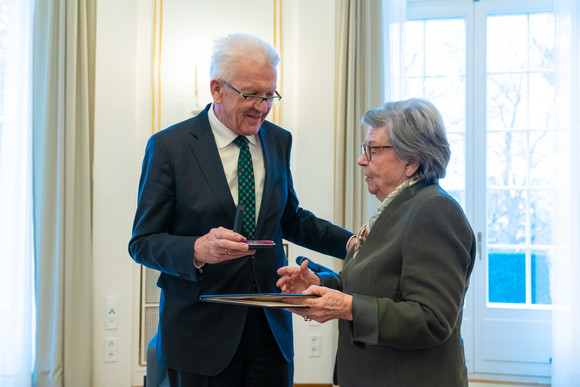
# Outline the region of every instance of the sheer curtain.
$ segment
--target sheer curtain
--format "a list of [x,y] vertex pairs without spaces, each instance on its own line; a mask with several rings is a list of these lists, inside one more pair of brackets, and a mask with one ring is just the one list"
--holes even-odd
[[580,6],[577,0],[555,0],[555,6],[557,26],[556,85],[557,132],[556,137],[557,162],[556,213],[555,221],[556,249],[553,261],[552,291],[554,308],[553,315],[552,386],[557,387],[580,386],[580,251],[578,247],[578,239],[580,235],[580,182],[579,175],[580,159],[579,155],[580,143],[580,75]]
[[37,314],[35,384],[42,387],[79,386],[90,386],[92,382],[92,267],[91,204],[92,116],[93,104],[95,0],[53,0],[49,1],[36,1],[34,13],[33,112],[33,130],[34,214]]
[[31,79],[31,16],[32,0],[2,0],[0,6],[6,35],[1,44],[4,57],[4,70],[0,102],[0,188],[0,365],[0,385],[4,387],[21,387],[30,386],[34,357],[34,317],[33,268],[31,190],[31,121],[30,117]]

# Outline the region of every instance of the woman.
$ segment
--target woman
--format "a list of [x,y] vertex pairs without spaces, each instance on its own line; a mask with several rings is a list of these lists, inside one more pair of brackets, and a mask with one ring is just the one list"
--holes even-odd
[[315,273],[309,270],[305,261],[298,267],[285,267],[277,270],[281,277],[277,283],[283,292],[308,294],[320,296],[302,301],[310,308],[290,310],[306,318],[322,322],[339,318],[339,340],[333,382],[343,387],[357,386],[468,386],[468,381],[462,341],[460,334],[463,304],[474,262],[476,245],[473,232],[460,206],[437,183],[443,177],[450,157],[450,151],[440,112],[429,102],[418,98],[404,101],[386,103],[380,108],[366,111],[361,122],[369,127],[358,163],[363,169],[369,191],[381,201],[381,205],[366,225],[359,231],[355,245],[347,255],[341,275],[331,272]]

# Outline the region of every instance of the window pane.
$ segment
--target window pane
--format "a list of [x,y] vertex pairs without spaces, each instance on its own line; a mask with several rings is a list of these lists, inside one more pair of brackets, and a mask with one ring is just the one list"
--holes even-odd
[[4,100],[5,80],[5,59],[1,52],[0,55],[0,116],[4,116]]
[[446,18],[442,19],[426,19],[407,21],[405,27],[405,55],[404,88],[403,98],[409,98],[418,97],[430,100],[440,111],[443,117],[451,149],[451,159],[447,169],[446,177],[441,180],[441,184],[461,205],[465,206],[465,139],[466,115],[465,111],[466,101],[466,44],[466,33],[465,20],[461,18]]
[[530,198],[530,223],[531,245],[551,245],[553,240],[553,232],[554,210],[553,206],[554,198],[553,189],[546,189],[544,190],[530,190],[529,194]]
[[529,46],[530,62],[530,68],[533,70],[539,70],[544,69],[552,71],[554,65],[553,61],[554,59],[553,52],[555,37],[555,22],[553,13],[543,13],[539,14],[532,14],[529,16],[530,30]]
[[526,171],[528,160],[526,148],[527,142],[527,133],[519,132],[503,131],[488,133],[487,140],[487,181],[488,187],[522,187],[527,181],[527,176]]
[[524,74],[492,74],[488,72],[487,91],[487,126],[488,130],[516,129],[524,129],[528,127],[528,91],[527,87],[528,83],[528,77]]
[[518,72],[526,69],[527,65],[526,61],[527,57],[527,15],[503,15],[488,17],[487,54],[487,68],[488,72]]
[[553,171],[555,170],[553,153],[554,151],[554,131],[535,131],[530,133],[529,137],[530,145],[530,175],[529,177],[531,186],[540,187],[552,187],[554,183],[554,175]]
[[[531,304],[551,304],[549,271],[553,226],[554,113],[554,66],[553,59],[554,37],[554,18],[551,14],[525,13],[519,14],[489,16],[487,26],[487,104],[486,135],[487,213],[487,240],[489,255],[488,289],[490,302],[509,302]],[[509,289],[514,293],[508,294],[506,282],[513,282],[516,289]],[[506,250],[506,246],[517,248],[517,252]]]
[[421,21],[413,21],[405,23],[405,73],[407,77],[415,77],[423,75],[424,69],[424,23]]
[[530,74],[530,125],[531,129],[540,129],[545,130],[554,128],[554,100],[555,94],[554,85],[553,72],[539,72],[541,73]]
[[488,244],[508,244],[513,245],[525,243],[526,229],[526,196],[525,191],[511,189],[513,190],[488,190],[488,200],[487,204],[488,212]]
[[30,386],[34,369],[36,324],[34,304],[34,262],[32,198],[32,180],[31,104],[30,92],[32,59],[30,49],[32,34],[32,17],[33,1],[29,0],[6,1],[0,0],[0,268],[0,379],[0,386]]
[[445,185],[449,193],[451,194],[450,190],[463,190],[465,184],[463,171],[465,167],[464,135],[462,134],[450,133],[448,128],[447,136],[452,150],[452,156],[448,165],[445,179]]
[[[8,43],[8,32],[7,17],[9,9],[7,5],[0,1],[0,116],[0,120],[3,120],[4,112],[4,105],[5,83],[6,59]],[[0,142],[1,140],[1,133],[2,133],[0,128]]]
[[[464,41],[458,38],[463,36],[465,29],[463,19],[434,19],[425,24],[425,57],[426,74],[437,75],[450,75],[463,74],[465,69]],[[442,58],[455,58],[452,61],[442,60]]]
[[526,303],[526,275],[525,254],[520,251],[495,249],[490,249],[489,256],[489,301],[496,303]]
[[546,252],[539,251],[532,254],[532,304],[551,304],[550,281],[550,259]]

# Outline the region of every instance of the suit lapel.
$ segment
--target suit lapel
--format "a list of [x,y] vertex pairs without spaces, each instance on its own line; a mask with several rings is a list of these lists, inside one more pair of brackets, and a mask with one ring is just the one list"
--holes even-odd
[[207,108],[194,118],[191,132],[190,147],[202,173],[214,196],[231,218],[233,223],[235,215],[235,204],[230,191],[225,175],[214,137],[208,121]]
[[262,152],[264,161],[265,177],[262,198],[255,231],[256,236],[260,235],[260,232],[268,212],[267,207],[271,197],[274,179],[276,162],[275,157],[276,157],[275,152],[270,152],[269,149],[270,144],[268,142],[270,136],[266,135],[267,130],[263,125],[259,131],[259,136],[262,146]]

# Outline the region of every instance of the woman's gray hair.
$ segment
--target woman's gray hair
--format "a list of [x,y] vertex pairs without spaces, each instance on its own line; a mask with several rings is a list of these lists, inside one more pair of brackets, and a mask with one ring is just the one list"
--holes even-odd
[[424,99],[414,98],[408,100],[384,103],[380,108],[369,110],[363,115],[361,122],[365,125],[378,128],[385,127],[388,132],[391,144],[398,158],[402,160],[418,160],[420,166],[414,176],[432,184],[445,176],[450,157],[450,147],[446,135],[442,116],[436,107],[430,102]]
[[214,50],[211,58],[210,69],[210,76],[212,79],[217,78],[228,82],[232,81],[233,72],[239,60],[244,59],[248,59],[263,64],[269,64],[275,69],[281,59],[276,49],[269,43],[251,34],[239,33],[234,33],[218,39],[214,41]]

